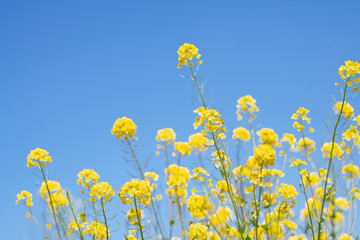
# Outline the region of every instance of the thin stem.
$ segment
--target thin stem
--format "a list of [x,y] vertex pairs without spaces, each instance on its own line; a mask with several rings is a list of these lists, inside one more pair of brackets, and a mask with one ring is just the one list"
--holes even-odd
[[101,206],[104,218],[105,225],[106,229],[106,234],[107,240],[109,240],[109,231],[107,221],[106,215],[104,207],[103,199],[101,196]]
[[139,228],[141,236],[141,239],[144,240],[143,232],[142,227],[141,220],[137,205],[136,197],[134,194],[134,203],[137,217],[138,221]]
[[314,228],[311,215],[308,199],[306,192],[306,191],[303,179],[300,173],[300,167],[298,166],[297,165],[298,169],[298,170],[302,186],[303,186],[303,192],[305,196],[306,203],[308,210],[309,217],[311,226],[310,226],[311,228],[313,240],[315,240]]
[[76,224],[78,228],[81,240],[85,239],[83,238],[83,234],[82,234],[80,226],[77,220],[77,218],[75,214],[72,206],[70,197],[68,191],[66,191],[66,195],[69,203],[70,208]]
[[348,87],[347,82],[349,81],[350,77],[349,77],[346,82],[343,96],[341,108],[336,122],[332,138],[331,152],[330,150],[329,162],[326,177],[324,186],[322,204],[319,218],[318,225],[318,237],[316,238],[320,239],[321,231],[322,218],[325,202],[327,193],[327,187],[330,169],[333,158],[333,152],[335,143],[336,131],[340,121],[344,106],[346,97],[347,85]]
[[[127,142],[131,151],[132,155],[135,160],[139,171],[142,179],[145,180],[145,178],[139,162],[133,147],[132,146],[131,142],[128,139]],[[164,239],[164,235],[160,224],[159,218],[157,214],[155,206],[152,203],[151,206],[155,216],[156,223],[160,232],[161,235]]]
[[39,164],[39,168],[41,169],[42,174],[46,187],[49,197],[50,203],[51,208],[54,221],[56,226],[59,239],[60,240],[61,238],[61,236],[58,224],[56,218],[55,210],[54,209],[52,197],[48,184],[44,171],[39,160],[37,160],[38,164]]

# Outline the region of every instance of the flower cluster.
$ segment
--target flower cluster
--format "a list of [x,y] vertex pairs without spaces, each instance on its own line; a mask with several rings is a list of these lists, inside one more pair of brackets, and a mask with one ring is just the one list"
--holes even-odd
[[85,169],[80,172],[79,171],[78,175],[77,175],[79,179],[77,180],[77,184],[81,185],[84,187],[89,189],[91,186],[98,183],[98,179],[101,177],[92,169]]
[[[185,66],[188,65],[189,67],[193,67],[194,66],[192,62],[190,61],[194,58],[195,58],[199,59],[201,55],[198,52],[198,50],[195,46],[191,44],[186,43],[179,47],[177,54],[178,52],[178,68],[182,68],[185,64]],[[199,65],[203,62],[199,60],[197,64]]]
[[68,205],[68,201],[64,195],[61,187],[59,182],[49,180],[43,182],[40,187],[39,192],[42,198],[48,202],[48,204],[49,208],[50,208],[54,207],[58,212],[61,206],[62,207]]
[[126,117],[122,117],[124,118],[117,119],[113,126],[112,130],[111,131],[113,135],[115,135],[116,138],[121,140],[123,137],[126,142],[129,138],[133,138],[133,136],[136,132],[136,129],[137,127],[132,120]]
[[111,197],[115,196],[115,193],[111,186],[106,182],[102,182],[94,184],[90,190],[89,195],[91,196],[90,200],[91,202],[95,202],[99,199],[101,199],[105,201],[105,202],[109,202],[112,200]]
[[37,149],[31,151],[27,158],[27,167],[32,167],[32,166],[41,168],[45,168],[48,163],[52,162],[52,158],[48,155],[49,153],[45,150],[39,148],[35,148]]
[[237,110],[236,112],[238,120],[241,120],[242,118],[241,114],[242,112],[244,113],[248,112],[251,113],[251,117],[250,118],[251,120],[255,118],[255,115],[252,113],[259,111],[258,107],[256,105],[256,101],[252,96],[248,95],[245,96],[240,98],[239,98],[237,102],[238,103],[236,106]]
[[133,207],[133,201],[136,201],[135,200],[140,204],[144,205],[145,206],[149,205],[151,202],[151,191],[153,190],[151,186],[150,185],[150,181],[146,179],[146,180],[131,179],[131,181],[124,184],[120,191],[119,192],[119,196],[120,200],[124,205],[128,204]]
[[156,138],[157,141],[163,141],[166,143],[164,144],[174,143],[176,136],[175,132],[170,128],[164,128],[166,129],[162,129],[158,130]]

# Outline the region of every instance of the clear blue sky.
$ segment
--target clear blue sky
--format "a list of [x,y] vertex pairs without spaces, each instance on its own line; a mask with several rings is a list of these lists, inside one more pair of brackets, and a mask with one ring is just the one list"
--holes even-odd
[[[193,105],[200,106],[191,97],[196,91],[187,87],[185,80],[180,77],[185,71],[177,69],[177,48],[185,42],[196,44],[204,62],[201,70],[208,79],[207,87],[216,106],[221,112],[229,129],[241,125],[236,119],[235,110],[236,100],[240,97],[249,94],[257,99],[260,110],[258,121],[260,127],[272,127],[280,136],[285,132],[294,132],[290,116],[298,107],[303,106],[311,110],[312,125],[316,131],[314,137],[319,144],[326,131],[325,125],[332,102],[332,96],[337,97],[334,83],[338,78],[337,69],[346,60],[360,60],[360,36],[359,1],[130,1],[31,1],[3,0],[0,4],[0,107],[2,115],[0,119],[1,133],[0,143],[2,167],[1,183],[2,195],[0,202],[2,219],[0,226],[3,239],[34,239],[28,236],[38,236],[34,225],[28,225],[24,216],[26,209],[14,205],[16,194],[22,190],[37,191],[35,179],[31,170],[26,167],[26,157],[31,150],[38,147],[48,150],[53,158],[50,178],[61,182],[62,186],[76,191],[76,173],[85,168],[93,168],[99,173],[103,181],[108,181],[118,190],[130,177],[126,171],[128,165],[120,158],[123,154],[110,131],[115,120],[123,115],[132,118],[138,126],[139,145],[143,146],[141,159],[149,158],[152,166],[162,166],[154,155],[156,142],[154,138],[158,129],[172,126],[180,142],[196,131],[191,127],[194,120]],[[359,109],[357,97],[352,104]]]

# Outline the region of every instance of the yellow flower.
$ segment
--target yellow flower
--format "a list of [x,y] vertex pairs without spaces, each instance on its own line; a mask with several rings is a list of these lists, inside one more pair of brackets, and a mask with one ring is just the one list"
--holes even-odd
[[208,214],[208,212],[211,208],[211,206],[206,197],[201,196],[197,195],[194,195],[190,196],[187,202],[187,206],[188,210],[194,218],[201,220]]
[[189,143],[187,142],[177,142],[175,144],[174,143],[175,151],[180,153],[180,157],[182,157],[184,155],[190,155],[191,152]]
[[201,223],[196,223],[198,224],[192,224],[189,226],[189,230],[188,237],[189,239],[206,240],[208,239],[208,234],[209,236],[208,230],[207,232],[208,228],[206,226]]
[[84,186],[86,188],[90,188],[90,186],[95,184],[99,181],[97,180],[101,177],[92,169],[85,169],[80,172],[79,171],[78,175],[77,175],[79,179],[77,180],[77,184]]
[[138,203],[139,203],[146,206],[150,204],[151,202],[151,195],[152,187],[150,186],[150,182],[147,178],[146,180],[131,179],[131,181],[124,184],[123,186],[119,192],[119,196],[121,201],[124,205],[129,204],[131,207],[133,204],[133,200],[136,199]]
[[141,221],[142,218],[144,218],[144,215],[142,210],[140,209],[139,208],[136,212],[136,209],[135,208],[131,208],[127,213],[127,218],[129,222],[133,225],[138,225],[138,220],[137,215],[139,215]]
[[94,238],[101,240],[106,238],[107,236],[107,230],[105,226],[100,222],[95,221],[91,223],[92,224],[85,227],[87,228],[83,230],[83,232],[84,234],[94,236]]
[[39,148],[35,148],[37,149],[31,151],[27,158],[27,167],[32,167],[32,166],[41,168],[45,168],[48,163],[52,162],[52,158],[48,155],[49,153],[45,150]]
[[343,233],[343,235],[342,233],[338,239],[339,240],[354,240],[352,239],[354,238],[349,235],[345,233]]
[[248,130],[244,128],[240,127],[238,128],[237,128],[233,130],[233,134],[232,138],[235,139],[239,139],[244,141],[248,141],[250,138],[250,134]]
[[360,128],[360,115],[359,115],[352,120],[357,122],[357,127]]
[[113,126],[112,131],[111,131],[113,135],[115,135],[116,138],[121,140],[122,138],[123,136],[124,138],[124,140],[128,140],[129,138],[133,138],[133,136],[136,132],[136,129],[137,127],[132,120],[125,117],[119,119],[117,119]]
[[16,205],[20,203],[20,201],[24,200],[25,204],[28,208],[31,208],[33,205],[32,198],[32,194],[30,192],[26,191],[21,191],[21,192],[17,194],[17,196]]
[[221,119],[221,116],[218,111],[217,111],[213,109],[207,109],[203,107],[201,107],[195,110],[194,109],[194,113],[198,113],[198,117],[196,119],[194,124],[194,128],[196,129],[200,126],[204,126],[207,131],[212,132],[218,132],[218,131],[222,132],[226,131],[224,127],[223,126],[223,119]]
[[296,144],[296,139],[294,135],[292,134],[288,134],[286,132],[283,136],[283,139],[282,137],[281,142],[288,142],[291,147],[291,151],[294,151],[294,147]]
[[257,132],[257,134],[260,138],[260,142],[264,144],[268,144],[272,145],[275,149],[276,144],[278,140],[278,137],[276,133],[271,129],[267,128],[264,128]]
[[281,186],[282,187],[277,187],[277,191],[282,195],[284,199],[294,199],[298,194],[294,186],[287,184],[282,183]]
[[197,133],[190,136],[189,137],[189,145],[192,150],[199,151],[205,151],[207,149],[208,145],[208,139],[201,133]]
[[165,168],[165,173],[168,179],[167,182],[167,184],[170,188],[175,186],[179,186],[186,187],[189,180],[190,176],[189,170],[185,167],[181,167],[175,164],[170,165],[166,170]]
[[303,165],[307,165],[307,163],[306,162],[301,160],[302,159],[297,159],[289,166],[291,167]]
[[127,240],[138,240],[136,239],[138,238],[133,235],[129,235],[124,238]]
[[356,127],[356,126],[351,125],[349,128],[350,129],[345,130],[345,131],[342,135],[344,140],[351,141],[353,138],[354,140],[354,144],[357,145],[360,143],[360,139],[359,132]]
[[[57,211],[58,211],[60,207],[66,206],[68,205],[68,201],[62,191],[61,187],[59,183],[55,181],[48,180],[47,183],[43,182],[40,187],[39,192],[42,198],[48,202],[48,206],[50,209],[52,205]],[[49,197],[49,193],[50,191],[50,195]]]
[[152,180],[157,181],[159,177],[158,174],[157,174],[153,172],[145,172],[145,174],[144,175],[149,178],[154,179]]
[[289,220],[283,220],[281,223],[290,230],[296,230],[297,228],[297,224]]
[[321,149],[322,153],[323,151],[323,157],[327,157],[330,158],[331,150],[332,152],[332,157],[337,156],[339,159],[342,158],[343,153],[344,153],[340,146],[336,143],[332,144],[331,142],[328,143],[324,143],[322,148]]
[[313,172],[311,172],[308,177],[307,174],[308,173],[304,170],[302,170],[301,173],[303,176],[303,180],[305,187],[308,187],[310,185],[313,187],[315,187],[319,185],[320,184],[320,180],[321,180],[318,174],[319,173]]
[[232,211],[227,207],[219,207],[214,215],[210,217],[210,221],[213,225],[217,226],[225,224],[230,220],[231,220],[232,216]]
[[[351,77],[353,77],[357,74],[360,74],[360,65],[358,62],[354,62],[350,60],[346,61],[345,60],[345,65],[340,66],[339,70],[338,72],[341,78],[344,79]],[[344,74],[345,72],[345,76]]]
[[173,143],[175,141],[176,135],[172,128],[166,128],[164,129],[162,129],[158,130],[156,138],[157,141],[165,141],[165,144]]
[[349,165],[345,165],[342,170],[342,173],[345,174],[345,178],[359,178],[360,176],[359,171],[359,167],[356,166],[352,164],[347,164]]
[[337,199],[336,197],[334,204],[335,206],[340,208],[345,211],[346,210],[349,208],[350,204],[346,199],[342,197],[338,197]]
[[348,103],[345,101],[343,105],[342,102],[337,102],[334,107],[334,109],[337,114],[340,113],[342,107],[342,116],[346,118],[347,119],[351,119],[353,117],[354,111],[353,107]]
[[[91,199],[92,202],[96,202],[98,199],[102,199],[106,202],[110,202],[112,200],[111,197],[115,196],[115,193],[111,186],[106,182],[102,182],[95,184],[91,189],[89,193],[89,194],[92,198]],[[95,198],[96,196],[97,198],[97,199]]]
[[192,169],[193,173],[191,177],[192,177],[192,180],[198,180],[203,183],[204,179],[203,175],[208,176],[209,176],[209,175],[206,170],[205,170],[201,167],[197,167],[199,168]]
[[[237,102],[238,103],[236,107],[237,109],[236,113],[238,117],[238,121],[242,119],[241,112],[245,113],[245,112],[249,111],[247,112],[251,113],[259,111],[258,107],[256,105],[256,100],[249,95],[246,95],[246,96],[239,98]],[[251,119],[253,119],[255,117],[252,113]]]
[[258,167],[261,167],[262,165],[266,167],[273,166],[275,162],[276,158],[275,157],[275,150],[268,144],[262,144],[255,148],[254,149],[254,153],[256,161],[257,161]]
[[309,154],[312,153],[314,150],[315,152],[315,143],[314,141],[310,139],[305,137],[306,138],[301,138],[298,143],[297,147],[297,151],[301,151],[303,154],[305,151],[308,152]]
[[[199,59],[201,55],[199,53],[198,55],[198,50],[195,46],[191,44],[186,43],[179,47],[177,54],[178,52],[178,60],[179,60],[178,64],[178,68],[180,68],[184,66],[184,65],[188,65],[191,67],[194,65],[192,64],[194,63],[190,62],[193,58],[197,57],[195,58]],[[198,61],[198,65],[200,65],[202,62],[203,61]]]

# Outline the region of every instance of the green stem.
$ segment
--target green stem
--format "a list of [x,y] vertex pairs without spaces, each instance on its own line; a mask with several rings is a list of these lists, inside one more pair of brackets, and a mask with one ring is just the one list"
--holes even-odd
[[303,186],[303,191],[305,196],[307,208],[308,208],[308,212],[311,226],[310,226],[311,228],[313,240],[315,240],[314,228],[311,215],[309,204],[307,196],[305,187],[303,179],[300,173],[300,167],[298,166],[297,165],[298,169],[298,170],[302,186]]
[[143,232],[142,228],[141,219],[138,209],[137,205],[136,196],[134,196],[134,203],[137,217],[138,221],[139,228],[141,236],[141,239],[144,240]]
[[337,128],[339,124],[343,110],[344,105],[345,103],[347,87],[348,86],[347,83],[349,81],[350,77],[349,77],[346,82],[343,96],[341,108],[339,113],[338,116],[335,126],[332,138],[332,144],[330,153],[329,162],[328,166],[327,173],[324,186],[322,203],[321,208],[318,224],[318,235],[317,239],[320,239],[321,233],[321,225],[323,221],[322,220],[323,211],[324,209],[327,192],[327,187],[330,169],[333,158],[333,153],[335,141],[336,133]]
[[83,234],[82,234],[80,226],[77,220],[77,218],[75,214],[72,206],[70,197],[68,191],[66,191],[66,195],[69,202],[69,205],[73,216],[76,224],[78,228],[81,240],[83,240]]
[[[224,160],[220,153],[219,147],[218,147],[216,139],[214,134],[212,131],[212,138],[214,142],[215,147],[222,167],[222,169],[224,173],[226,182],[228,189],[228,191],[232,204],[237,220],[238,224],[238,228],[241,234],[241,238],[244,239],[243,234],[243,232],[239,218],[238,212],[237,211],[237,207],[235,203],[233,195],[231,186],[228,178],[226,169],[224,165]],[[192,68],[191,66],[190,68],[193,79],[195,82],[204,108],[207,109],[207,108],[203,95],[202,91],[199,85],[196,77]]]
[[59,239],[60,240],[61,238],[61,236],[58,224],[56,218],[56,216],[53,204],[52,197],[47,181],[44,171],[39,160],[37,160],[37,161],[39,165],[40,170],[41,168],[42,175],[46,186],[50,201],[50,205],[51,207],[52,213],[57,230],[58,235]]
[[106,234],[107,240],[109,240],[109,231],[107,221],[106,215],[104,207],[103,198],[101,198],[101,206],[104,218],[105,225],[106,229]]
[[[133,147],[132,146],[131,142],[128,139],[127,142],[131,151],[132,155],[135,160],[139,171],[141,176],[142,180],[145,180],[145,177],[141,168],[141,166],[139,162]],[[154,205],[155,204],[151,204],[151,206],[155,216],[156,223],[160,232],[161,236],[165,239],[161,226],[158,215],[157,214],[156,209]]]

